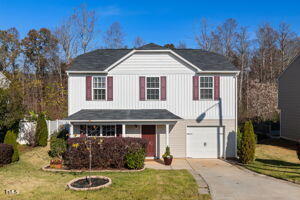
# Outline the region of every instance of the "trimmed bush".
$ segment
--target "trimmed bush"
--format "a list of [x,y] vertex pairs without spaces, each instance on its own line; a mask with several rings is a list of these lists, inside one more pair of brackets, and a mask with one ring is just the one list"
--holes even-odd
[[47,146],[48,135],[48,131],[46,122],[45,117],[43,113],[40,113],[38,117],[37,124],[36,133],[37,145],[40,146]]
[[244,129],[244,133],[242,134],[240,147],[239,158],[241,163],[246,164],[253,162],[255,157],[256,138],[255,137],[253,126],[251,121],[247,121],[245,124]]
[[5,144],[9,144],[13,146],[13,151],[12,162],[15,162],[19,160],[19,158],[18,145],[16,141],[17,137],[15,133],[12,131],[8,131],[5,136],[4,141]]
[[241,153],[240,150],[241,152],[241,142],[243,133],[240,131],[240,128],[238,128],[237,133],[237,154],[239,158]]
[[57,138],[56,136],[52,136],[50,140],[50,151],[48,153],[50,157],[56,157],[61,158],[63,154],[63,152],[64,154],[67,148],[67,141],[66,143],[65,139],[61,138]]
[[[89,166],[89,147],[91,143],[92,163],[92,168],[97,168],[101,169],[114,168],[121,169],[126,167],[126,156],[129,152],[132,153],[140,151],[142,148],[145,153],[147,145],[147,140],[140,138],[104,138],[94,137],[90,138],[84,137],[86,138],[68,138],[68,146],[67,150],[63,156],[64,164],[71,169],[87,169]],[[135,166],[140,166],[139,164],[135,164]]]
[[300,159],[300,142],[298,142],[297,145],[297,154],[299,161]]
[[145,150],[142,148],[136,151],[132,151],[130,149],[129,152],[125,155],[125,159],[126,167],[130,169],[140,169],[144,167],[145,154]]
[[12,157],[14,152],[13,147],[11,144],[0,144],[0,166],[11,163],[12,161]]

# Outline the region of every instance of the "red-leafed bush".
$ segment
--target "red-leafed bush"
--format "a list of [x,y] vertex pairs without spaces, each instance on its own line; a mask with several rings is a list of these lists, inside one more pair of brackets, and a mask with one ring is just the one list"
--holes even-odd
[[12,157],[14,152],[13,147],[12,145],[8,144],[0,144],[0,166],[11,163],[12,161]]
[[72,138],[68,139],[68,146],[67,150],[64,154],[63,158],[64,160],[64,164],[71,169],[78,169],[89,168],[89,157],[90,153],[89,148],[91,144],[92,163],[91,161],[92,168],[99,168],[103,169],[112,168],[121,169],[126,167],[126,156],[128,153],[139,152],[142,150],[145,152],[148,142],[144,139],[140,138],[106,138],[92,137],[90,138],[84,137],[82,138]]

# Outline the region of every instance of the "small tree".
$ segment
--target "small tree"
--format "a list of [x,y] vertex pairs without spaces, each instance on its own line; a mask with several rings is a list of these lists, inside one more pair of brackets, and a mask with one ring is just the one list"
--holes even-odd
[[40,113],[38,117],[37,124],[36,133],[37,145],[40,146],[47,146],[48,132],[47,126],[44,114],[42,113]]
[[239,156],[241,163],[246,164],[250,163],[254,161],[255,153],[256,140],[252,123],[251,121],[247,121],[245,124],[244,128],[244,132],[242,135],[240,147]]
[[12,162],[15,162],[19,160],[19,158],[18,145],[16,141],[17,137],[15,133],[12,131],[8,131],[6,134],[4,141],[5,144],[9,144],[13,146],[14,152],[12,158]]
[[241,142],[243,133],[240,131],[240,128],[238,128],[237,133],[237,153],[238,157],[240,157],[241,151]]
[[299,161],[300,159],[300,140],[297,144],[297,154]]

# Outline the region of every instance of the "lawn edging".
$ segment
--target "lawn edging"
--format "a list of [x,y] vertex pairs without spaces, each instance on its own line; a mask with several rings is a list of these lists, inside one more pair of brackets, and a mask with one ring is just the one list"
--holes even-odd
[[144,167],[141,169],[136,170],[122,169],[105,169],[93,170],[89,171],[88,169],[84,170],[68,169],[59,169],[51,168],[49,167],[51,166],[47,165],[43,167],[42,168],[43,171],[52,172],[71,172],[75,173],[74,172],[78,173],[87,172],[140,172],[145,170],[145,167]]
[[269,175],[255,171],[252,170],[246,167],[247,166],[236,161],[228,160],[223,160],[226,162],[248,173],[250,173],[257,176],[260,176],[274,180],[280,181],[286,183],[300,187],[300,184],[290,181],[289,180],[274,176],[270,175]]

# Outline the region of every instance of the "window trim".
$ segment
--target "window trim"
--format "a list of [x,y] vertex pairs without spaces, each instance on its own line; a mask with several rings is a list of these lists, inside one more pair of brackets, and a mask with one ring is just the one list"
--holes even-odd
[[[103,76],[103,75],[101,76],[92,76],[92,100],[95,101],[107,101],[107,76]],[[103,88],[94,88],[94,78],[104,78],[105,80],[105,87]],[[105,99],[95,99],[94,96],[94,89],[104,89],[105,91]]]
[[[145,100],[150,101],[160,101],[161,95],[161,77],[159,76],[145,76]],[[147,78],[158,78],[159,87],[157,88],[148,88],[147,82]],[[158,99],[148,99],[148,89],[158,89],[159,91],[158,95]]]
[[[199,100],[204,101],[214,101],[214,88],[215,90],[214,85],[215,87],[214,82],[214,76],[199,76]],[[212,87],[201,87],[201,77],[203,78],[207,77],[211,77],[212,79]],[[206,99],[201,98],[201,89],[212,89],[212,98]]]

